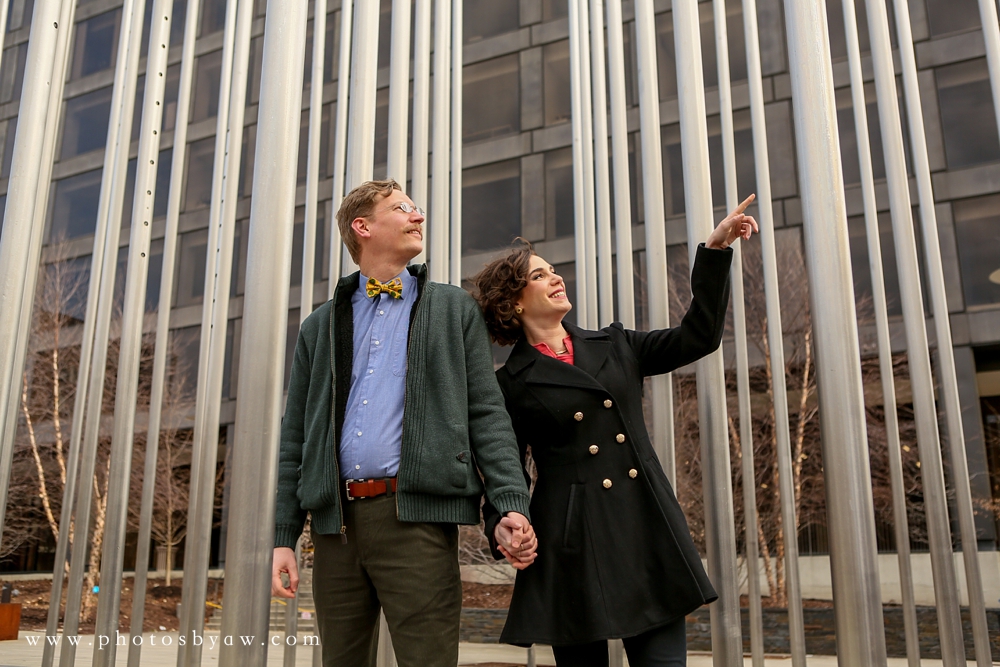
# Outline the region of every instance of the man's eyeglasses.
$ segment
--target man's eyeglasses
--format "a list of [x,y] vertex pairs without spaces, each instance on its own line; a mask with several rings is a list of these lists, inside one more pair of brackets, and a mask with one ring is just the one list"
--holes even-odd
[[414,212],[418,213],[422,217],[426,217],[426,212],[422,209],[416,206],[410,204],[406,202],[402,202],[393,206],[390,210],[398,210],[404,213],[409,214]]

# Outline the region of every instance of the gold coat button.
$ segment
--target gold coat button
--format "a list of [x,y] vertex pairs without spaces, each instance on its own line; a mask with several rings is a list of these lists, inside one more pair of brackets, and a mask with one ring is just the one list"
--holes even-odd
[[610,408],[614,405],[610,399],[605,399],[603,403],[604,407],[606,408]]
[[634,479],[637,477],[638,473],[636,469],[630,469],[628,474],[630,478]]
[[605,489],[610,489],[612,486],[612,482],[610,479],[606,479],[603,481],[603,485]]
[[616,437],[616,441],[619,443],[623,443],[625,442],[625,438],[624,434],[619,433]]
[[574,415],[574,419],[579,422],[582,421],[584,416],[582,412],[576,412]]
[[590,454],[595,455],[599,452],[599,447],[595,444],[594,444],[589,447],[589,450]]

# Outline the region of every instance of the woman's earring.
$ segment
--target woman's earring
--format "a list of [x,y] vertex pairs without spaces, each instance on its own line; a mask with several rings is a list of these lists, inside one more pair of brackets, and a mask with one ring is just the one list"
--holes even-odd
[[521,307],[516,307],[515,310],[516,314],[522,314],[523,312],[523,308]]

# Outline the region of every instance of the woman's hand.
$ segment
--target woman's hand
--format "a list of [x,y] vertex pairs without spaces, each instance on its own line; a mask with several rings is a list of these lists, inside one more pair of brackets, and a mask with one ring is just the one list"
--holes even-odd
[[725,249],[738,239],[749,240],[753,232],[759,232],[758,224],[753,217],[744,214],[745,209],[754,201],[756,195],[752,194],[744,201],[717,226],[705,243],[707,248],[718,249]]
[[496,526],[494,534],[498,549],[515,569],[522,570],[528,567],[536,558],[537,539],[533,529],[525,516],[515,512],[509,512]]

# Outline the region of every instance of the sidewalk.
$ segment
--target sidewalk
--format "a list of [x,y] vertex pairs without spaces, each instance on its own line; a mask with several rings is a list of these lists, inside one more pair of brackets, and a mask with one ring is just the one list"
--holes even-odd
[[[35,667],[41,663],[43,633],[21,631],[18,640],[0,642],[0,667]],[[459,665],[470,666],[488,663],[526,664],[526,650],[505,645],[464,643],[460,645]],[[142,667],[175,667],[178,633],[151,633],[143,635]],[[76,666],[90,667],[92,663],[94,635],[82,635],[78,643]],[[202,665],[206,666],[218,664],[220,647],[217,635],[206,635],[206,643],[203,647]],[[299,646],[296,651],[296,667],[311,667],[313,647]],[[688,659],[688,667],[712,667],[711,655],[703,653],[690,653]],[[835,656],[808,656],[808,667],[838,667]],[[283,663],[283,645],[272,646],[268,650],[268,667],[281,667]],[[555,665],[550,648],[540,646],[536,651],[537,665]],[[765,662],[767,667],[790,667],[791,661],[788,656],[768,656]],[[126,666],[128,648],[119,646],[117,652],[116,666]],[[901,658],[889,658],[887,667],[906,667],[906,660]],[[270,644],[282,644],[285,636],[281,633],[273,633],[269,639]],[[924,659],[921,663],[923,667],[942,667],[942,661]],[[750,657],[746,657],[743,662],[747,667],[751,665]],[[38,638],[34,647],[28,638]],[[214,647],[210,646],[212,637],[216,639]],[[975,662],[968,662],[969,667],[975,667]],[[171,645],[164,646],[164,640]]]

